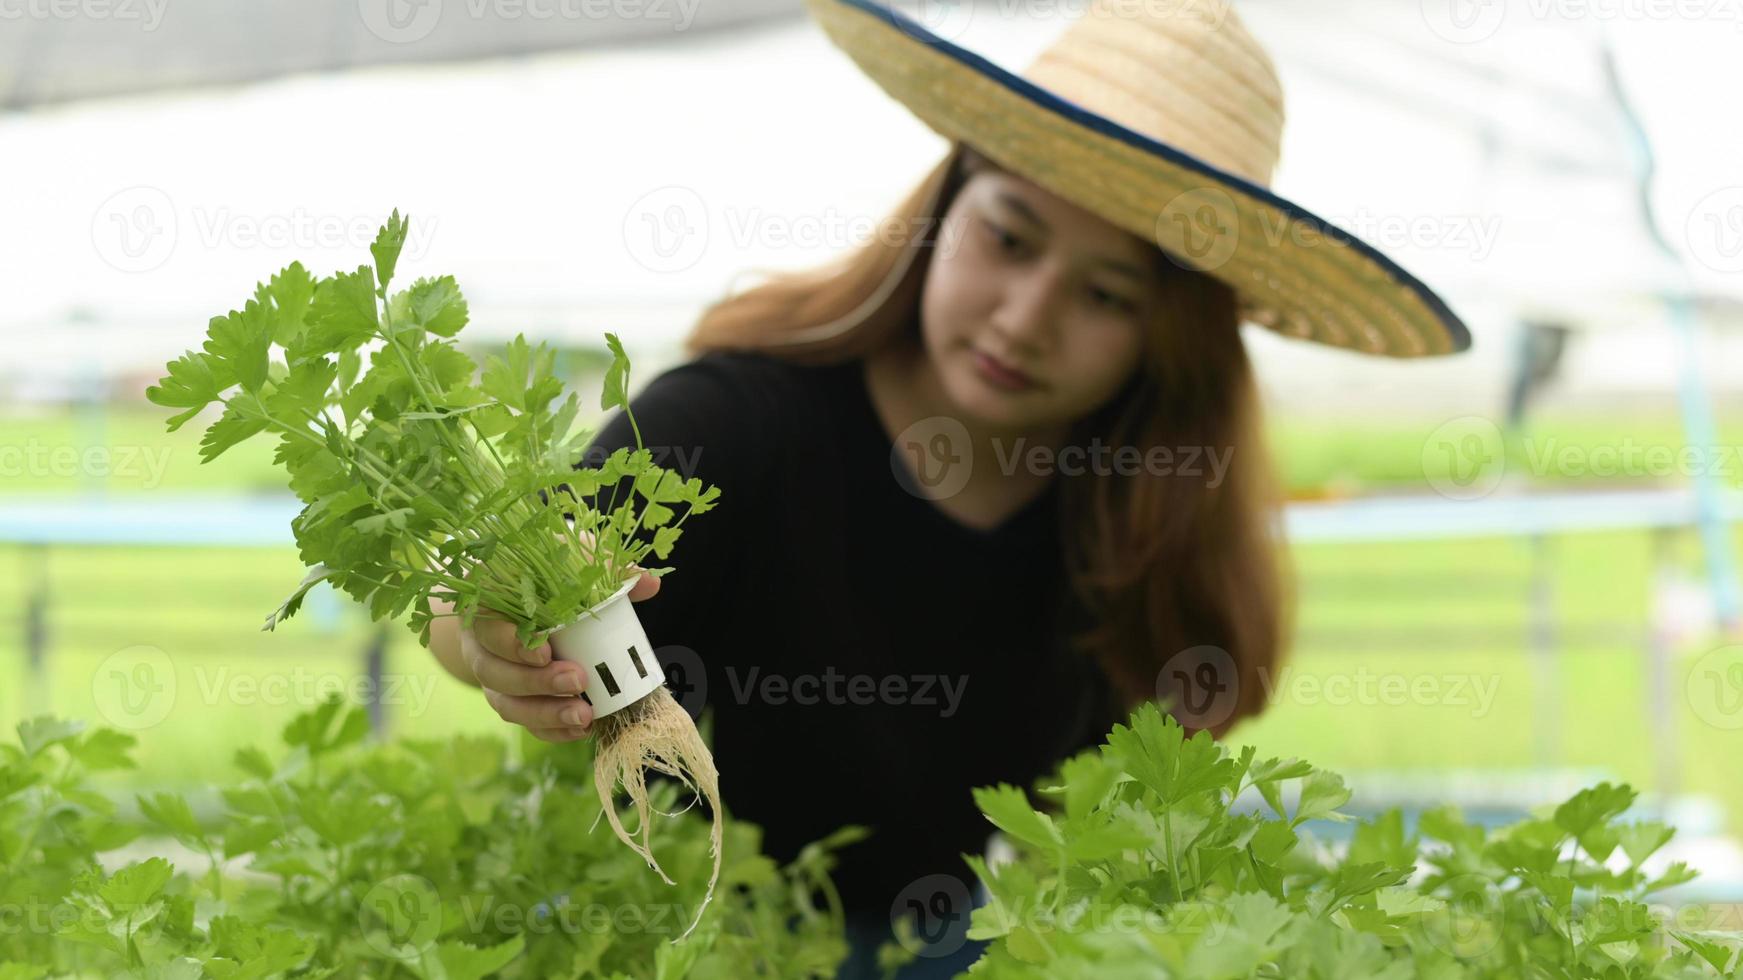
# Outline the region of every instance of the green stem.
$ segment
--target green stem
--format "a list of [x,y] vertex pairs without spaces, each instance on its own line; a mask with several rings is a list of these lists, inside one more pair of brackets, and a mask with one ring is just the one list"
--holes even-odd
[[201,842],[210,863],[213,890],[215,900],[223,902],[223,883],[222,866],[212,847],[202,838]]
[[1171,809],[1163,809],[1163,820],[1165,844],[1170,875],[1175,889],[1176,901],[1185,901],[1185,895],[1178,872],[1172,829]]

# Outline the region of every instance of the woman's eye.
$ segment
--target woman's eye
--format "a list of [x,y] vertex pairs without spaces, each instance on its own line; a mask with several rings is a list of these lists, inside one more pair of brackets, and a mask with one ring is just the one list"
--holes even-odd
[[1100,288],[1092,288],[1091,293],[1098,304],[1110,307],[1124,313],[1130,313],[1135,312],[1137,306],[1128,300]]
[[985,228],[994,238],[1001,250],[1006,251],[1016,251],[1021,245],[1023,241],[1002,227],[991,222],[985,222]]

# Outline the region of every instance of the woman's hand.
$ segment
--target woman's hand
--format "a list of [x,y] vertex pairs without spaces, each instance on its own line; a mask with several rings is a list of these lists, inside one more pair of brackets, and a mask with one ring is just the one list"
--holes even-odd
[[[578,696],[586,685],[584,668],[578,663],[553,659],[550,642],[529,649],[520,645],[514,624],[498,611],[480,607],[469,630],[461,628],[450,602],[431,598],[430,607],[436,618],[432,621],[430,649],[440,664],[457,678],[482,688],[487,701],[505,721],[525,727],[535,736],[545,741],[564,742],[587,736],[593,719],[593,707]],[[661,581],[651,573],[643,571],[627,595],[633,601],[642,601],[658,593]]]
[[[549,742],[565,742],[588,736],[593,717],[592,706],[577,696],[585,687],[586,677],[582,664],[554,659],[549,641],[533,649],[520,645],[514,625],[493,610],[480,608],[472,629],[460,631],[460,656],[475,677],[488,702],[504,721],[524,726],[536,737]],[[633,601],[641,601],[658,593],[660,579],[644,571],[627,596]]]

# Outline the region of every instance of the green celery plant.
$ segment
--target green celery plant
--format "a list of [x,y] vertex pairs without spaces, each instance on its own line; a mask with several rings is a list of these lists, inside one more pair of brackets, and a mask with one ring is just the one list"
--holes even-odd
[[1642,864],[1673,837],[1668,825],[1621,820],[1636,796],[1630,788],[1605,784],[1583,790],[1552,810],[1496,831],[1469,823],[1451,806],[1425,812],[1412,834],[1396,808],[1358,826],[1341,853],[1309,839],[1311,822],[1348,819],[1339,810],[1351,797],[1340,776],[1294,759],[1259,759],[1250,745],[1234,753],[1202,731],[1190,737],[1151,703],[1114,728],[1101,748],[1074,756],[1039,790],[1058,805],[1050,812],[1035,808],[1020,789],[1005,784],[975,791],[976,803],[1019,852],[1014,863],[993,867],[969,857],[992,900],[974,911],[968,937],[992,941],[970,975],[998,980],[1132,976],[1205,980],[1248,977],[1341,980],[1348,977],[1743,978],[1742,933],[1671,920],[1650,906],[1654,896],[1695,876],[1679,862],[1651,875]]
[[[432,596],[448,600],[468,628],[481,607],[511,616],[522,643],[533,646],[615,592],[649,553],[666,560],[689,517],[713,508],[720,490],[654,465],[628,405],[629,361],[616,335],[605,334],[612,358],[599,407],[629,414],[638,448],[619,448],[598,467],[576,468],[589,432],[575,426],[580,404],[553,373],[554,352],[518,336],[480,371],[452,340],[468,322],[468,307],[452,277],[421,278],[399,292],[389,293],[408,225],[395,210],[370,247],[375,263],[317,280],[295,262],[258,287],[242,308],[211,319],[202,351],[187,351],[146,394],[153,403],[181,410],[166,422],[171,432],[216,402],[224,408],[201,439],[202,463],[257,434],[274,438],[292,490],[305,504],[292,529],[309,574],[263,624],[268,630],[296,612],[309,589],[325,580],[365,605],[377,620],[410,614],[409,625],[428,646]],[[632,491],[616,499],[625,479]]]
[[[316,280],[295,262],[258,288],[243,308],[211,319],[202,351],[186,352],[146,394],[152,402],[181,410],[166,422],[172,431],[216,402],[224,408],[201,439],[203,463],[256,434],[273,436],[291,488],[305,505],[291,524],[308,575],[265,621],[266,630],[294,614],[311,588],[325,580],[365,604],[376,621],[403,617],[428,647],[434,597],[450,602],[463,627],[470,628],[481,608],[509,618],[527,648],[579,620],[644,570],[662,576],[670,567],[641,569],[648,553],[667,559],[689,518],[713,508],[720,489],[654,465],[628,401],[629,361],[616,335],[605,334],[611,356],[599,407],[623,409],[637,444],[616,450],[598,467],[577,467],[586,442],[574,393],[554,406],[564,387],[553,373],[554,353],[519,336],[481,370],[452,341],[468,320],[468,307],[452,277],[422,278],[397,293],[390,290],[408,227],[396,209],[370,247],[375,264]],[[648,839],[653,808],[643,773],[649,768],[675,775],[712,805],[715,858],[708,897],[721,870],[724,838],[717,769],[693,722],[662,685],[634,702],[596,718],[596,788],[612,832],[664,877]],[[641,839],[624,826],[611,801],[620,785],[633,803]]]

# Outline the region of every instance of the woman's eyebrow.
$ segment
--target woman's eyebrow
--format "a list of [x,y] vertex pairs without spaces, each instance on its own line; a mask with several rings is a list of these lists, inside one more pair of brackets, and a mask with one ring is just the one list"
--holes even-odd
[[[1049,227],[1027,203],[1010,191],[999,191],[994,195],[997,201],[1043,231],[1048,231]],[[1107,270],[1135,280],[1140,283],[1148,281],[1148,277],[1143,270],[1132,264],[1106,255],[1097,255],[1096,260]]]

